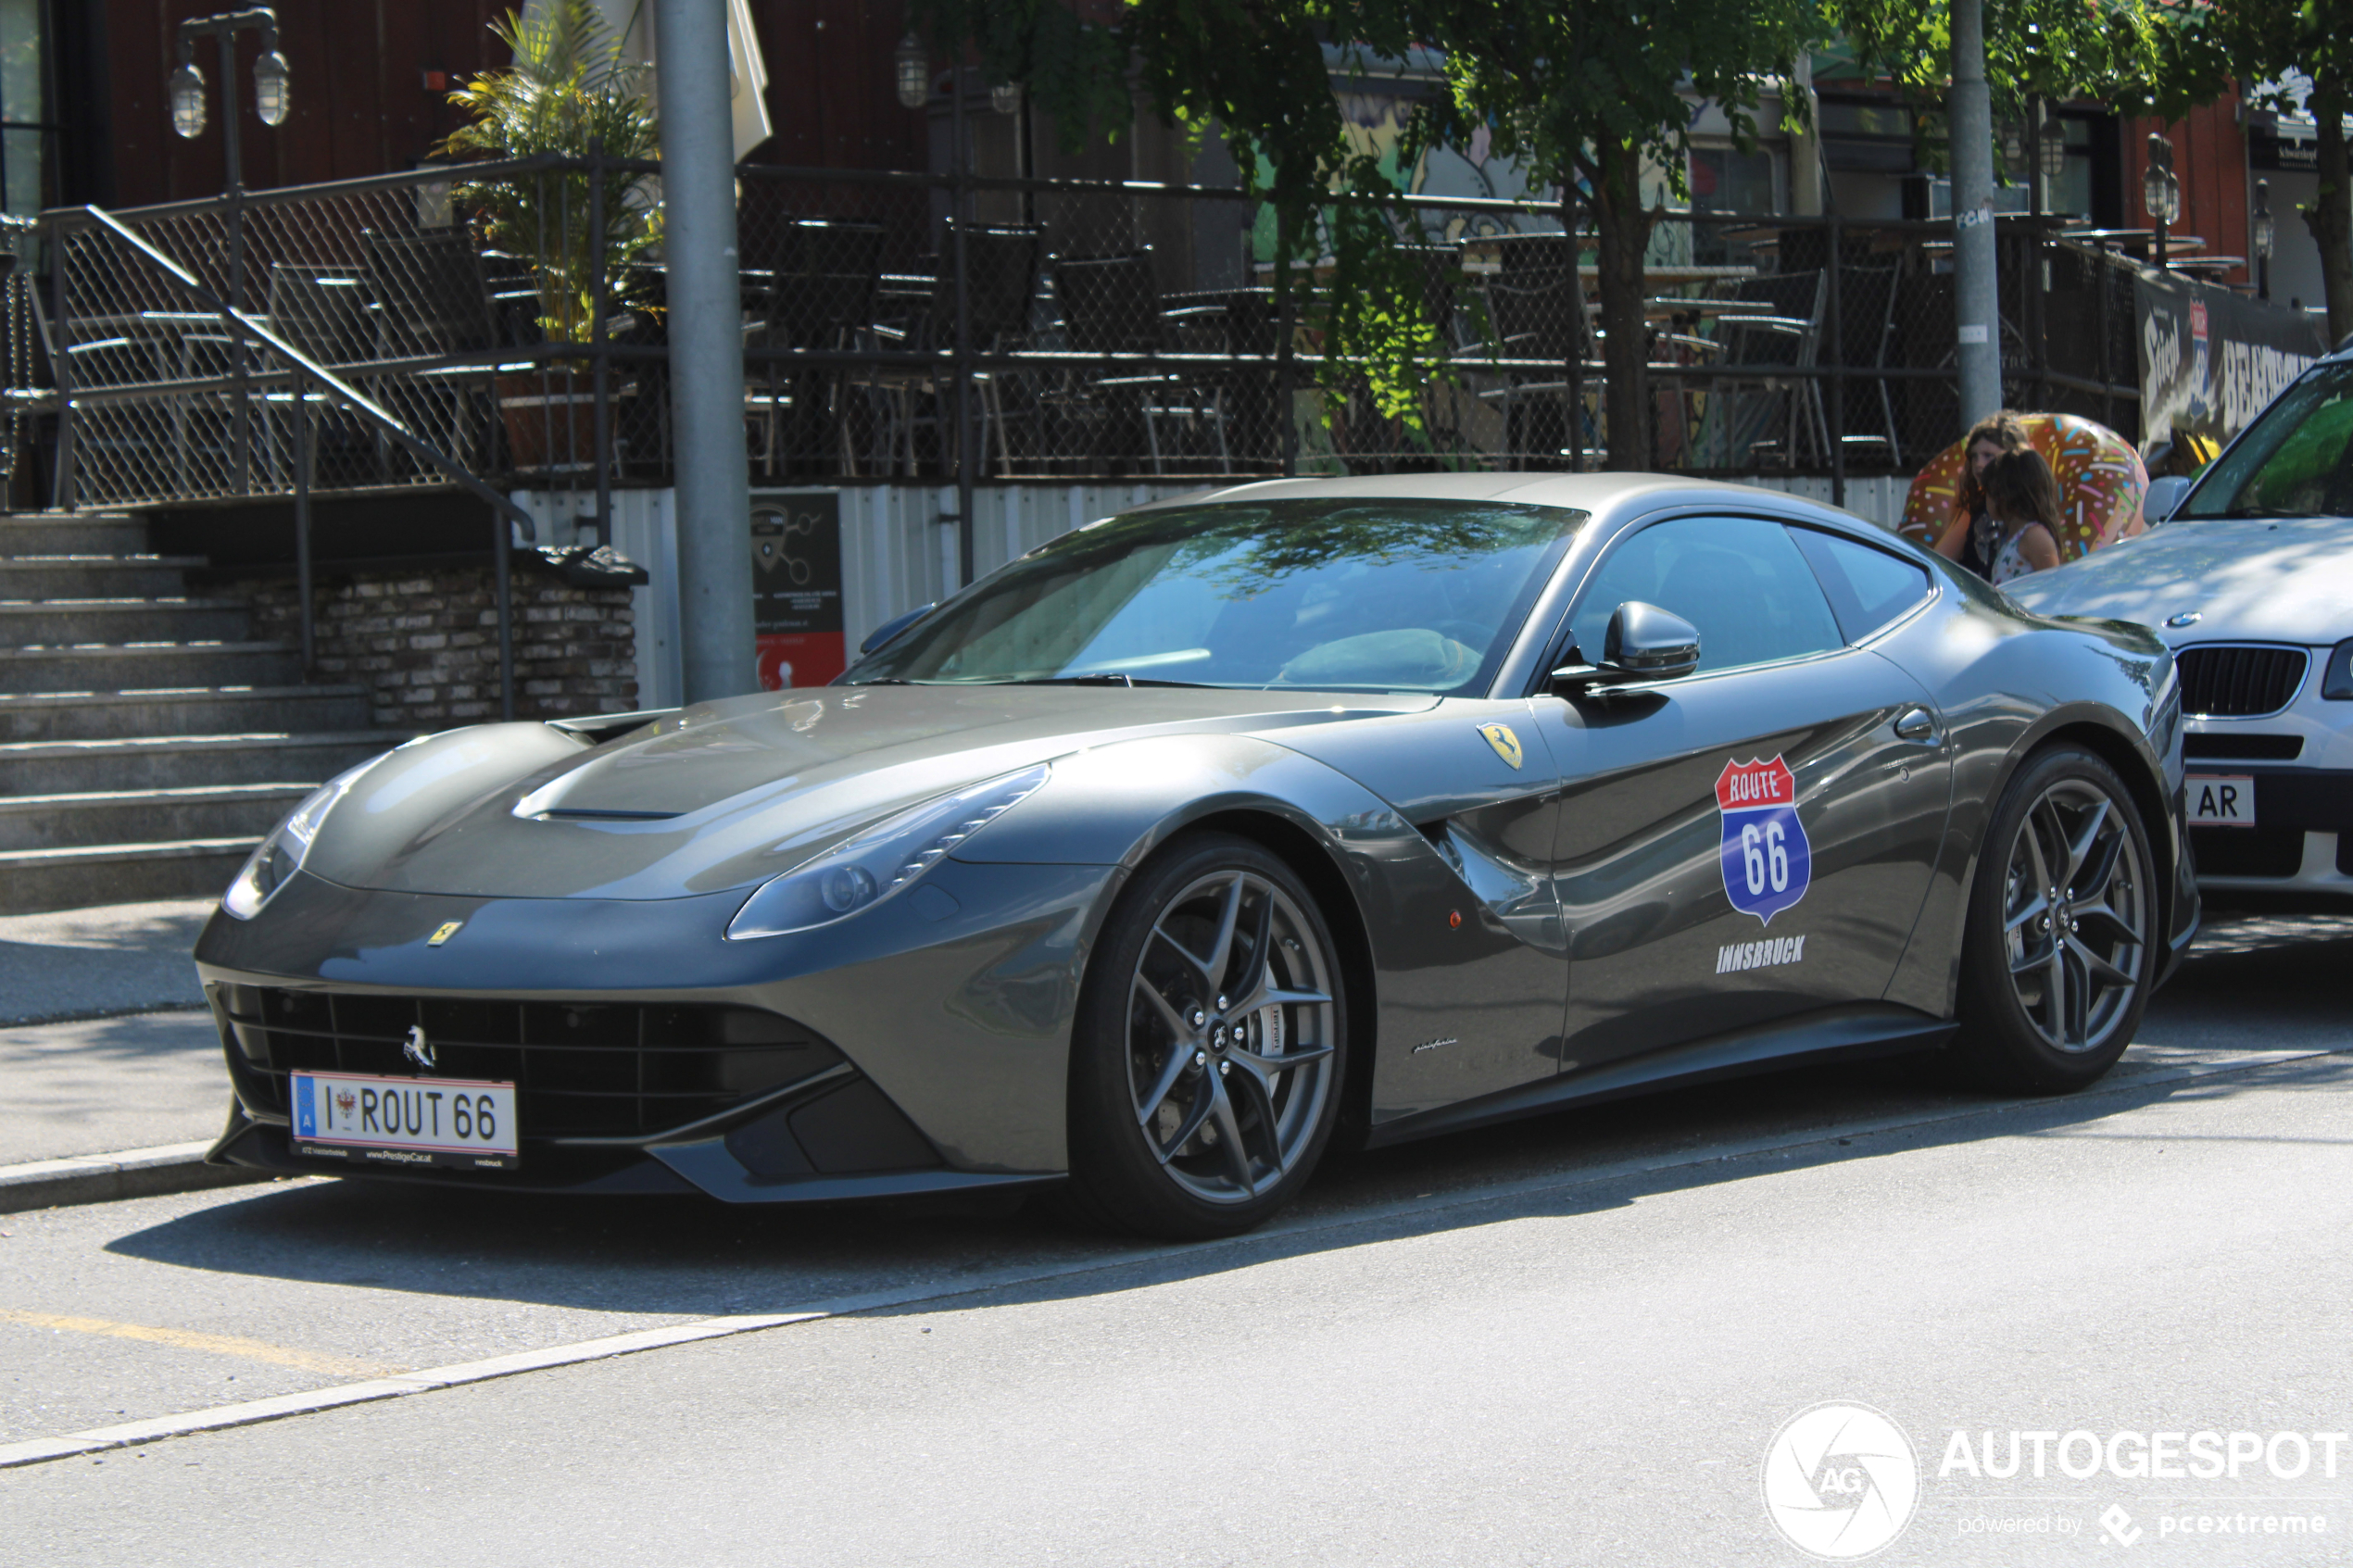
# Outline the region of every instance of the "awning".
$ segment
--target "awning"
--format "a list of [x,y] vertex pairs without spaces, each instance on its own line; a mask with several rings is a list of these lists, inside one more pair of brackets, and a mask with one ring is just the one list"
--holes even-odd
[[[738,161],[774,133],[765,101],[768,75],[748,0],[724,0],[727,10],[733,152]],[[623,58],[654,67],[657,85],[659,81],[654,23],[648,0],[592,0],[606,21],[622,41]],[[526,24],[536,19],[547,0],[526,0],[522,15]]]

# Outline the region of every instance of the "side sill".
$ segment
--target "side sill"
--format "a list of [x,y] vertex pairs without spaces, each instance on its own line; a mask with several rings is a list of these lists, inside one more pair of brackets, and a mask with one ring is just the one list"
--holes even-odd
[[1790,1067],[1933,1050],[1947,1044],[1959,1024],[1897,1006],[1869,1004],[1810,1013],[1545,1079],[1388,1122],[1371,1129],[1366,1147],[1378,1147],[1660,1089],[1749,1075]]

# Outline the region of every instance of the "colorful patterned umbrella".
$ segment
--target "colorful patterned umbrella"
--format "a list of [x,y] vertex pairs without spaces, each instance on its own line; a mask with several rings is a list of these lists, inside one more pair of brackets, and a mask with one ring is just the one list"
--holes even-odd
[[[2141,503],[2149,481],[2138,451],[2124,436],[2095,421],[2075,415],[2037,413],[2022,416],[2031,446],[2049,462],[2062,488],[2062,516],[2057,542],[2062,561],[2070,561],[2141,529]],[[1928,461],[1911,483],[1898,532],[1923,544],[1931,544],[1951,521],[1965,458],[1963,443],[1957,442]]]

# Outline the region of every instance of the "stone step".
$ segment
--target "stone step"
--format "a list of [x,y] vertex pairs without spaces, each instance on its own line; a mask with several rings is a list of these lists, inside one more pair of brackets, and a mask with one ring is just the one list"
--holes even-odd
[[0,694],[145,691],[166,686],[250,686],[296,684],[301,678],[299,650],[286,644],[271,642],[156,642],[125,646],[29,648],[0,647]]
[[175,789],[102,791],[0,798],[0,852],[110,846],[137,841],[245,838],[266,834],[315,787],[315,783],[273,783]]
[[15,914],[178,897],[215,896],[223,891],[259,839],[258,835],[0,852],[0,914]]
[[175,598],[108,598],[55,601],[0,601],[0,647],[76,647],[90,645],[121,645],[157,641],[189,642],[244,640],[250,634],[250,611],[241,600]]
[[59,556],[0,559],[0,600],[39,600],[169,596],[184,593],[184,571],[206,564],[202,557],[126,556]]
[[146,524],[133,515],[116,513],[31,513],[0,517],[0,557],[47,556],[72,554],[132,555],[146,549]]
[[321,782],[409,738],[396,732],[354,731],[310,734],[248,734],[0,745],[0,796],[26,796],[215,786],[296,780]]
[[227,734],[366,730],[371,720],[366,688],[354,684],[245,687],[190,687],[104,694],[71,693],[0,696],[0,744]]

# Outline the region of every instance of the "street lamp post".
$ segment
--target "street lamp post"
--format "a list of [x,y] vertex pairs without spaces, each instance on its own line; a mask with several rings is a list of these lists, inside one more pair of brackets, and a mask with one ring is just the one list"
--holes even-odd
[[[965,220],[966,166],[961,67],[950,69],[950,85],[951,115],[950,211],[954,320],[953,328],[956,443],[958,588],[974,580],[975,546],[973,483]],[[899,99],[907,109],[922,108],[928,103],[933,88],[928,51],[914,32],[909,31],[894,54],[894,71]]]
[[2180,185],[2172,167],[2172,148],[2169,139],[2153,132],[2146,137],[2147,157],[2143,184],[2144,207],[2156,224],[2156,264],[2159,270],[2170,270],[2169,226],[2178,219],[2180,209]]
[[2275,221],[2268,204],[2268,181],[2258,180],[2255,192],[2255,210],[2250,228],[2251,246],[2257,261],[2258,298],[2268,302],[2271,297],[2269,269],[2275,240]]
[[[195,140],[206,128],[206,80],[195,58],[197,39],[209,36],[218,42],[223,108],[222,124],[226,194],[229,206],[227,304],[237,311],[245,307],[242,245],[243,186],[240,130],[241,111],[234,68],[235,36],[242,31],[258,31],[261,49],[253,69],[257,118],[272,129],[283,123],[290,107],[290,75],[284,56],[280,51],[274,9],[265,6],[182,20],[177,29],[177,65],[168,82],[168,100],[173,129],[183,139]],[[243,333],[231,333],[232,377],[236,386],[233,428],[238,491],[246,489],[250,472],[250,422],[246,383],[247,354]]]

